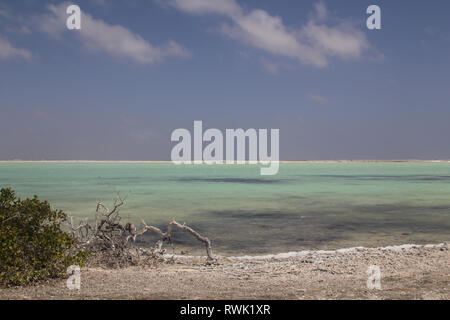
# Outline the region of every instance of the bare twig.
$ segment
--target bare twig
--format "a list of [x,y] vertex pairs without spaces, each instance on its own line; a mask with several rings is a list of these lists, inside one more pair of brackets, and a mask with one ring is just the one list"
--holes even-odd
[[6,222],[15,218],[19,217],[20,215],[20,213],[19,213],[15,214],[16,215],[10,217],[6,219],[1,221],[2,226],[5,222]]
[[139,231],[135,232],[132,236],[133,240],[135,240],[137,236],[142,235],[147,231],[151,231],[157,234],[163,241],[168,240],[166,241],[171,241],[172,233],[173,226],[174,226],[195,236],[197,239],[205,244],[206,251],[207,255],[207,259],[211,261],[214,260],[212,253],[211,243],[208,238],[201,235],[190,227],[183,224],[181,224],[174,220],[172,220],[168,226],[167,232],[162,232],[159,228],[146,224],[143,220],[144,227]]

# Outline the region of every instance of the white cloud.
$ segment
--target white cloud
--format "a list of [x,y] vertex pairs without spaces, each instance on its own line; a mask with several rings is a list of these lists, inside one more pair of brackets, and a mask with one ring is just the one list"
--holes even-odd
[[30,60],[32,57],[32,55],[28,50],[20,48],[14,47],[8,40],[3,38],[0,35],[0,59],[17,58],[25,59],[26,60]]
[[222,25],[222,31],[223,33],[242,42],[272,54],[300,60],[303,63],[318,66],[325,66],[327,61],[324,56],[308,45],[306,45],[299,40],[294,31],[288,30],[284,25],[280,17],[270,16],[267,12],[258,9],[250,12],[250,13],[233,18],[235,24],[229,25]]
[[[174,41],[168,41],[165,45],[154,46],[137,34],[120,25],[111,25],[101,20],[93,18],[89,13],[82,12],[81,23],[81,30],[70,31],[78,36],[83,45],[89,50],[103,52],[116,57],[127,58],[139,63],[146,64],[152,64],[160,61],[167,57],[186,57],[190,55],[189,51]],[[65,11],[69,3],[63,3],[59,5],[48,5],[49,13],[38,17],[35,22],[39,25],[40,30],[56,38],[60,38],[62,33],[66,31],[66,21],[67,15]]]
[[337,57],[345,59],[358,59],[370,46],[363,32],[356,29],[348,22],[330,26],[326,23],[328,18],[327,8],[322,1],[316,2],[314,12],[310,17],[308,22],[301,29],[294,29],[287,27],[279,16],[273,16],[263,10],[255,9],[247,12],[234,0],[221,1],[217,0],[171,0],[171,5],[182,11],[198,14],[214,13],[223,15],[231,20],[231,23],[223,24],[220,29],[225,35],[238,40],[250,46],[257,48],[273,55],[284,57],[297,60],[301,63],[318,67],[325,67],[328,63],[329,57]]
[[323,55],[336,56],[346,59],[359,59],[364,51],[369,48],[369,44],[364,34],[355,30],[351,26],[342,25],[333,27],[329,27],[325,25],[319,25],[312,21],[300,31],[306,40],[307,39],[312,47],[318,52],[322,53]]

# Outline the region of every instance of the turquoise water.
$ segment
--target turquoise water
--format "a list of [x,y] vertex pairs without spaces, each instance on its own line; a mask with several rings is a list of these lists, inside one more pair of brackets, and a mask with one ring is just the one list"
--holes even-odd
[[[93,216],[97,201],[111,203],[117,189],[126,197],[126,204],[121,211],[122,218],[137,223],[143,218],[147,223],[162,227],[173,218],[189,225],[210,238],[216,251],[239,253],[263,253],[318,248],[337,248],[363,245],[376,246],[409,243],[430,243],[450,240],[450,162],[282,162],[278,176],[259,176],[259,167],[254,165],[185,165],[177,166],[171,163],[145,162],[0,162],[0,187],[12,186],[22,198],[36,194],[42,199],[49,200],[55,208],[62,209],[77,218]],[[176,234],[175,245],[181,248],[187,248],[192,252],[202,250],[198,243],[185,235]],[[142,240],[148,242],[154,239],[148,236]]]

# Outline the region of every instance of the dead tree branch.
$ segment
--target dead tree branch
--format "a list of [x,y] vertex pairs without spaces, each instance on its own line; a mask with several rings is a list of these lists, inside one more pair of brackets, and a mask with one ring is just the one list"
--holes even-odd
[[135,240],[136,236],[144,234],[147,231],[151,231],[157,234],[163,241],[167,241],[171,242],[173,225],[174,226],[193,235],[195,237],[201,242],[205,244],[208,262],[214,260],[212,252],[211,243],[208,238],[201,235],[190,227],[183,224],[181,224],[174,220],[173,220],[168,224],[167,232],[163,233],[159,228],[152,226],[147,225],[143,220],[144,227],[140,231],[133,233],[133,240]]
[[[198,240],[205,245],[206,253],[208,262],[214,261],[210,240],[199,233],[190,227],[173,220],[169,223],[166,232],[152,225],[148,225],[142,220],[143,227],[139,230],[131,223],[122,224],[119,213],[120,209],[125,203],[118,192],[111,211],[103,202],[98,202],[96,208],[94,225],[89,224],[87,219],[81,221],[78,226],[74,226],[72,216],[68,220],[69,226],[72,233],[78,241],[80,247],[87,250],[95,255],[100,256],[103,263],[110,265],[121,266],[125,266],[130,264],[136,264],[136,259],[139,260],[140,256],[139,252],[146,252],[147,256],[155,257],[157,256],[162,257],[165,250],[162,249],[162,243],[167,242],[172,243],[172,231],[174,227],[191,234]],[[137,237],[144,235],[148,231],[155,233],[160,238],[155,247],[150,253],[145,250],[134,250],[130,243],[131,238],[135,242]]]

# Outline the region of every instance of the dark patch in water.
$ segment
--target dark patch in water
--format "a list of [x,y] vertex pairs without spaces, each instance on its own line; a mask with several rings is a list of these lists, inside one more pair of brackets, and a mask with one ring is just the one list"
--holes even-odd
[[425,212],[428,214],[433,211],[449,211],[447,212],[450,216],[450,207],[442,205],[426,206],[415,206],[400,204],[374,204],[376,205],[356,206],[351,206],[351,212],[362,213],[390,214],[410,215],[414,213],[420,214]]
[[281,200],[301,200],[310,199],[310,197],[297,195],[293,195],[291,196],[286,196],[278,198]]
[[275,220],[286,219],[295,220],[304,218],[299,214],[290,212],[276,211],[272,210],[264,212],[257,211],[243,210],[222,210],[218,211],[209,211],[204,214],[225,218],[230,218],[242,220],[266,219]]
[[370,213],[390,214],[393,213],[398,212],[402,212],[404,213],[416,208],[414,207],[405,205],[393,204],[374,204],[376,205],[358,206],[353,206],[352,209],[353,212]]
[[223,183],[232,183],[255,184],[272,184],[281,183],[287,180],[275,179],[268,179],[246,178],[179,178],[175,180],[181,182],[190,182]]
[[[377,204],[364,206],[344,206],[316,211],[308,209],[295,211],[273,210],[269,209],[249,210],[242,209],[234,210],[213,210],[201,212],[191,217],[187,224],[211,240],[213,249],[222,252],[228,252],[234,255],[242,253],[268,253],[316,248],[326,248],[335,247],[337,243],[348,243],[348,246],[371,244],[374,238],[379,245],[381,240],[386,235],[389,240],[385,244],[391,244],[395,237],[408,235],[408,239],[398,241],[417,241],[428,236],[431,240],[436,235],[443,235],[448,234],[450,220],[428,221],[429,215],[419,215],[424,212],[431,213],[431,208],[438,210],[447,209],[443,206],[416,207],[400,204]],[[184,247],[202,254],[205,247],[190,234],[174,229],[173,238],[175,248]],[[143,245],[152,245],[159,239],[151,233],[139,239],[139,243]],[[442,218],[449,214],[446,210],[437,213]],[[156,225],[165,231],[167,227],[166,223]],[[166,243],[167,252],[171,253],[171,248]]]
[[444,234],[448,231],[450,226],[434,223],[421,222],[418,224],[414,221],[406,221],[396,220],[394,221],[374,221],[356,222],[352,221],[331,223],[326,226],[326,229],[344,233],[353,231],[362,232],[372,231],[375,233],[387,233],[392,234],[401,232],[405,233],[405,232],[413,234],[416,233],[429,234],[440,233]]
[[380,180],[403,181],[422,181],[426,182],[433,181],[450,181],[450,176],[443,176],[421,175],[407,175],[403,176],[399,175],[400,176],[392,175],[307,175],[305,176],[303,175],[299,177],[303,177],[326,178],[333,179],[361,180],[362,181],[373,180],[377,181]]
[[450,213],[450,206],[431,206],[429,207],[428,208],[428,209],[435,210],[449,210]]
[[144,177],[132,176],[114,177],[106,177],[98,176],[98,177],[94,179],[100,179],[106,181],[111,181],[109,180],[118,181],[127,181],[140,180],[145,179]]
[[152,191],[144,192],[139,192],[134,191],[130,192],[130,194],[135,195],[153,195],[157,193],[157,192]]

